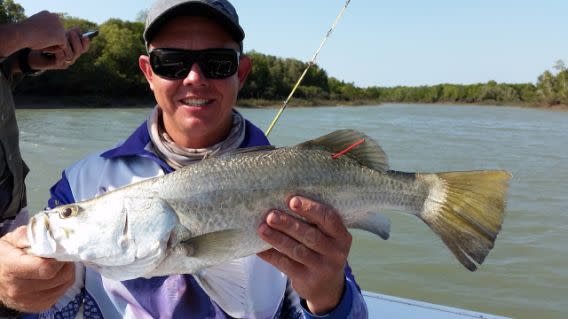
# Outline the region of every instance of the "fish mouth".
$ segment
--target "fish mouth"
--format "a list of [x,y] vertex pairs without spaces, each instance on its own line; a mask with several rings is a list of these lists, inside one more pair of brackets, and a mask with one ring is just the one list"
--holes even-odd
[[29,251],[34,254],[40,256],[49,256],[55,253],[57,244],[56,243],[51,230],[48,215],[45,213],[39,213],[32,217],[28,225],[27,232],[28,241],[30,242],[30,247]]

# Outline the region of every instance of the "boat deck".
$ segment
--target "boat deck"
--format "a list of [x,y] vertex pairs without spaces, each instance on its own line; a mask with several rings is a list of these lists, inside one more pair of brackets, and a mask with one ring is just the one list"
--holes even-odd
[[484,319],[511,319],[511,318],[478,312],[457,308],[445,306],[409,299],[402,298],[365,291],[362,291],[367,304],[369,312],[369,318],[394,319],[394,318],[417,319],[469,319],[473,318]]

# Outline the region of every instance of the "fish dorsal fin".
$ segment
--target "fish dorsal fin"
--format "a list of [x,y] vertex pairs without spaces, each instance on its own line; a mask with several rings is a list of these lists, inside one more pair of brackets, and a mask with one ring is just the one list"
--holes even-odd
[[312,140],[307,141],[298,145],[299,148],[320,148],[322,147],[334,154],[343,151],[352,145],[364,139],[364,142],[345,153],[343,156],[347,156],[359,162],[360,164],[379,171],[387,171],[389,168],[387,155],[382,149],[376,141],[363,133],[355,130],[347,129],[342,130],[338,130],[331,133]]

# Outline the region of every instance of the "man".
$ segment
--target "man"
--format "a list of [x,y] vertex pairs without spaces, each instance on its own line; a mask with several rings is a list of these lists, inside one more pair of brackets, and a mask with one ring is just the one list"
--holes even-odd
[[[25,223],[27,218],[25,185],[24,180],[28,170],[20,155],[18,127],[16,121],[12,89],[23,75],[36,74],[48,69],[66,69],[75,62],[78,57],[88,50],[90,40],[81,37],[78,29],[65,30],[57,14],[42,11],[19,23],[0,25],[0,212],[0,317],[15,315],[18,311],[37,311],[51,307],[73,282],[74,277],[73,264],[58,262],[26,255],[21,248],[27,246],[24,227],[11,233],[9,230]],[[45,52],[51,53],[48,57]]]
[[[214,154],[222,154],[238,148],[265,145],[269,142],[260,130],[234,110],[237,96],[251,70],[251,60],[241,52],[244,34],[233,6],[227,0],[157,0],[149,11],[144,33],[149,55],[139,57],[139,65],[153,91],[157,104],[149,118],[125,141],[115,148],[87,158],[65,170],[63,177],[51,190],[50,207],[84,200],[139,180],[165,174]],[[199,274],[143,278],[119,282],[103,277],[91,269],[77,265],[76,283],[48,313],[64,313],[73,317],[83,304],[85,318],[110,318],[310,318],[321,315],[327,318],[366,318],[366,306],[346,262],[352,240],[337,214],[330,208],[302,197],[295,197],[289,200],[290,209],[307,218],[308,223],[276,211],[268,212],[265,223],[258,227],[258,235],[275,248],[225,265],[208,268],[205,275],[218,275],[217,286],[200,285]],[[226,291],[225,281],[240,281],[247,297],[240,299],[240,291]]]

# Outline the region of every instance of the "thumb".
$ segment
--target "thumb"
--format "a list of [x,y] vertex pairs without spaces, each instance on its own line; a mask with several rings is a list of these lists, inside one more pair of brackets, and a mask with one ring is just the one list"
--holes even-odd
[[30,245],[27,236],[27,226],[21,226],[3,236],[2,239],[3,240],[9,243],[15,247],[20,249],[30,247]]

